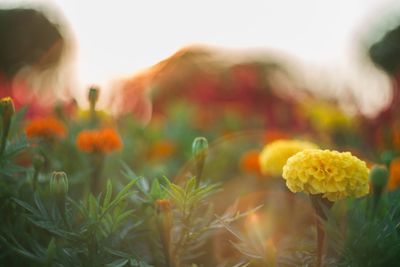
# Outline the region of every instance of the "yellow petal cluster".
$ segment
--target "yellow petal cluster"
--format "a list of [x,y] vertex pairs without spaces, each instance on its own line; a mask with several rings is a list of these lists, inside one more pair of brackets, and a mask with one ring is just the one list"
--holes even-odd
[[331,201],[335,201],[349,197],[360,197],[368,194],[369,190],[368,176],[369,172],[365,162],[352,155],[349,151],[341,153],[336,151],[315,149],[308,149],[300,152],[289,158],[286,164],[283,168],[283,177],[286,181],[287,187],[293,192],[299,192],[303,191],[312,194],[319,194]]
[[266,145],[261,152],[259,156],[259,162],[261,173],[265,175],[269,175],[278,176],[282,174],[282,169],[289,157],[305,149],[319,148],[317,145],[310,142],[297,140],[286,140],[282,139],[278,140]]

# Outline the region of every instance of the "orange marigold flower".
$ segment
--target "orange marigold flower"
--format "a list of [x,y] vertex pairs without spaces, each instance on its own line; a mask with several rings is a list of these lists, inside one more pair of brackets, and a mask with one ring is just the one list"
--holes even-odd
[[392,160],[392,161],[390,165],[389,174],[389,181],[387,186],[389,190],[393,190],[397,189],[400,185],[400,158]]
[[64,125],[61,121],[57,119],[52,117],[47,117],[49,118],[38,118],[33,120],[29,122],[25,128],[25,132],[28,138],[52,138],[56,137],[59,138],[64,137],[66,133],[66,129]]
[[246,172],[256,174],[260,174],[259,153],[261,153],[257,150],[250,150],[245,153],[242,156],[239,163],[242,170]]
[[76,140],[77,147],[82,151],[86,152],[90,152],[109,153],[122,147],[122,143],[120,138],[118,134],[115,130],[110,128],[95,130],[84,130],[79,133]]
[[167,140],[158,140],[160,141],[156,141],[152,147],[149,154],[150,158],[153,159],[165,158],[170,156],[174,153],[176,149],[176,145],[171,141]]
[[271,130],[267,130],[264,134],[262,142],[263,141],[264,143],[268,143],[281,139],[289,139],[290,137],[290,135],[282,130],[276,129],[269,129]]

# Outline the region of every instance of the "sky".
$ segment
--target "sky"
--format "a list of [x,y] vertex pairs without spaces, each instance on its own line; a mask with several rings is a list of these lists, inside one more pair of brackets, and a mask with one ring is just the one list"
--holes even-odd
[[[50,5],[63,15],[76,43],[76,70],[79,87],[84,88],[91,84],[105,85],[118,76],[131,75],[162,60],[188,44],[207,44],[230,48],[247,48],[270,49],[284,52],[303,63],[309,70],[310,82],[316,82],[322,73],[328,76],[327,83],[338,83],[342,81],[358,83],[361,76],[365,76],[366,67],[360,67],[359,53],[360,39],[368,37],[381,17],[395,9],[400,10],[393,0],[254,0],[247,1],[223,0],[170,0],[166,1],[146,0],[81,1],[73,0],[0,0],[0,3],[29,3],[36,6]],[[365,82],[366,86],[380,86],[383,79],[378,73],[376,82]]]

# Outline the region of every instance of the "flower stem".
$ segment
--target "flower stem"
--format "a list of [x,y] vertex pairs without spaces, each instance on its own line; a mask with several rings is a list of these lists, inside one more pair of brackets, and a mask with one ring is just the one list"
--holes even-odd
[[325,232],[323,228],[322,221],[328,220],[327,219],[324,208],[326,209],[330,209],[332,207],[333,203],[321,197],[321,195],[310,195],[310,199],[315,212],[315,220],[317,236],[316,242],[317,248],[317,252],[316,267],[321,267],[323,262],[322,263],[322,258],[324,250],[325,236]]
[[2,156],[6,146],[6,143],[10,128],[11,122],[11,120],[9,119],[7,120],[3,120],[3,129],[1,137],[0,154],[0,156]]
[[101,191],[102,180],[101,179],[101,175],[103,168],[105,156],[102,154],[93,154],[90,159],[91,167],[92,168],[90,178],[90,182],[89,184],[91,193],[95,196]]

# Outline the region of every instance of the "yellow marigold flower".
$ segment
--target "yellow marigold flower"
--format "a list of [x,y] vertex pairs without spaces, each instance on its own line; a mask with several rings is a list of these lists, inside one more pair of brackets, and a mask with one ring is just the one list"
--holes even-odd
[[282,174],[282,169],[286,162],[288,158],[300,151],[307,149],[318,148],[317,145],[310,142],[305,141],[293,140],[285,140],[277,140],[271,143],[266,145],[261,152],[259,158],[260,169],[262,174],[267,175],[271,175],[278,176]]
[[317,129],[321,131],[331,131],[336,128],[340,127],[343,128],[347,128],[351,126],[353,122],[351,117],[347,115],[338,107],[330,103],[323,102],[309,101],[305,101],[303,106],[304,106],[305,115],[309,118],[312,125]]
[[348,197],[360,197],[369,193],[369,182],[368,178],[369,172],[365,162],[352,155],[350,152],[344,152],[342,153],[335,151],[315,149],[308,149],[300,152],[289,158],[286,164],[283,168],[283,177],[286,181],[287,187],[293,192],[298,192],[303,191],[312,194],[319,194],[331,201],[336,201]]
[[[112,116],[110,114],[103,110],[95,110],[95,113],[98,118],[105,121],[110,121],[112,120]],[[90,119],[91,113],[93,111],[89,110],[78,110],[78,111],[77,115],[78,119],[82,120],[86,120]]]
[[60,138],[65,136],[66,132],[66,129],[64,125],[61,121],[57,119],[52,117],[47,117],[49,118],[38,118],[33,120],[29,122],[25,128],[25,132],[28,138],[52,138],[56,137]]
[[95,130],[85,130],[79,133],[76,140],[77,147],[82,151],[87,152],[91,152],[108,153],[121,148],[122,144],[121,140],[118,134],[115,130],[110,128]]
[[399,158],[391,161],[390,165],[389,174],[389,181],[387,186],[389,190],[393,190],[397,189],[400,185],[400,158]]

